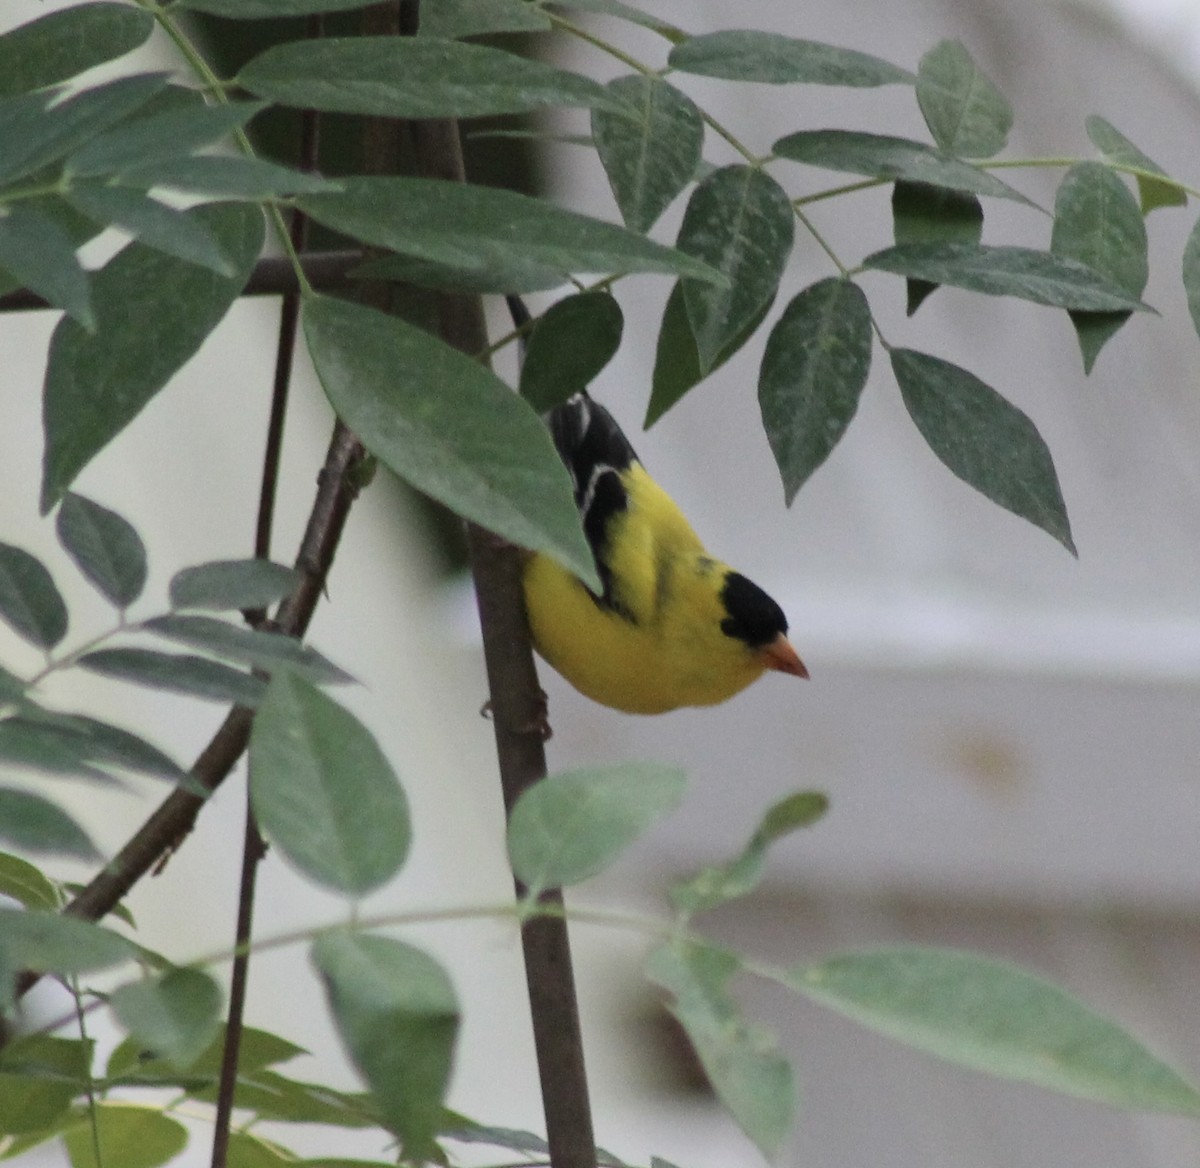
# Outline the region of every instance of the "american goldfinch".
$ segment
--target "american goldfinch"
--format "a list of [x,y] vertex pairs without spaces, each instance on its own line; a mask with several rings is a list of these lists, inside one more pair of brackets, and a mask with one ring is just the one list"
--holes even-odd
[[550,412],[547,420],[556,447],[571,476],[576,500],[604,589],[599,596],[554,561],[541,554],[532,555],[524,568],[524,593],[534,645],[542,657],[581,693],[604,705],[630,713],[651,714],[724,702],[771,669],[805,678],[809,673],[786,637],[787,621],[779,605],[758,586],[709,554],[676,504],[646,471],[610,413],[581,391]]

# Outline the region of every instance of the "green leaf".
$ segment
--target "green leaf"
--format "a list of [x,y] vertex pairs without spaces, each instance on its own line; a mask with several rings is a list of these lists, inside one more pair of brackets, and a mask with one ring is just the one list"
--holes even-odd
[[48,166],[143,106],[166,86],[167,74],[139,74],[121,78],[83,91],[72,97],[47,107],[47,100],[57,96],[54,92],[0,99],[0,183],[9,183]]
[[209,230],[223,252],[234,261],[237,271],[230,277],[223,277],[135,243],[125,248],[91,279],[98,331],[92,336],[70,319],[60,322],[51,339],[43,411],[46,439],[41,505],[44,514],[56,503],[88,462],[116,437],[191,356],[224,315],[245,284],[263,243],[264,227],[261,211],[250,206],[205,206],[185,212]]
[[1114,164],[1135,168],[1148,173],[1136,175],[1143,215],[1159,207],[1185,205],[1187,201],[1187,192],[1157,164],[1146,155],[1110,123],[1099,116],[1088,116],[1085,122],[1088,137],[1101,153]]
[[943,40],[927,52],[920,61],[916,85],[917,100],[928,127],[939,148],[949,154],[977,158],[991,157],[1005,147],[1013,119],[1012,109],[1004,96],[978,67],[965,47],[959,41]]
[[295,569],[262,559],[228,561],[214,561],[182,569],[169,582],[169,595],[172,608],[194,608],[218,610],[230,610],[262,608],[289,595],[301,576]]
[[48,651],[61,641],[67,632],[68,614],[64,601],[47,569],[39,560],[25,550],[0,542],[0,618],[22,637],[37,647]]
[[460,42],[418,37],[366,36],[287,42],[270,47],[242,68],[236,83],[263,98],[303,109],[409,119],[463,117],[519,113],[550,106],[612,107],[616,105],[603,86],[584,77],[494,48]]
[[183,694],[202,699],[251,707],[256,706],[265,692],[266,684],[262,679],[219,662],[195,656],[167,653],[137,648],[99,649],[84,655],[78,662],[81,667],[101,675],[156,689]]
[[1013,966],[961,951],[918,948],[895,948],[842,956],[788,971],[785,984],[808,997],[884,1034],[960,1065],[1123,1107],[1200,1116],[1200,1092],[1118,1026],[1097,1014],[1063,990]]
[[1183,252],[1181,274],[1186,294],[1189,311],[1195,329],[1200,336],[1200,222],[1199,220],[1190,233]]
[[98,859],[100,854],[86,832],[58,805],[30,792],[0,787],[0,838],[7,844],[28,852],[70,855],[86,860]]
[[52,775],[76,775],[104,779],[109,777],[88,766],[93,756],[84,737],[63,730],[55,724],[16,716],[0,720],[0,766],[22,769],[29,769]]
[[[113,1081],[153,1083],[163,1081],[178,1083],[181,1077],[166,1061],[151,1057],[136,1039],[127,1036],[113,1051],[106,1066],[106,1076]],[[239,1050],[239,1075],[251,1075],[267,1067],[310,1052],[273,1033],[252,1027],[243,1027]],[[222,1024],[206,1050],[190,1066],[188,1073],[193,1081],[216,1082],[221,1069],[225,1040],[225,1028]]]
[[532,32],[548,30],[552,27],[549,17],[537,7],[522,0],[425,0],[421,7],[419,27],[419,35],[451,39],[506,32]]
[[404,480],[468,519],[517,544],[552,556],[594,589],[600,588],[591,554],[582,532],[569,478],[545,428],[531,409],[486,368],[418,329],[380,312],[325,297],[312,297],[304,306],[304,326],[317,373],[336,411],[373,454]]
[[111,931],[85,921],[55,913],[0,909],[0,1000],[6,1006],[14,1000],[13,975],[26,969],[39,973],[73,974],[89,972],[117,965],[133,958],[137,951],[128,941]]
[[673,996],[669,1009],[683,1027],[722,1103],[764,1156],[773,1159],[790,1129],[794,1105],[794,1088],[790,1066],[779,1053],[773,1035],[743,1020],[729,992],[729,981],[742,965],[735,954],[712,946],[680,940],[654,949],[647,962],[647,976]]
[[381,1111],[385,1125],[402,1139],[404,1158],[416,1160],[430,1152],[443,1115],[442,1102],[450,1073],[460,1013],[453,987],[439,964],[420,950],[396,940],[372,935],[331,932],[319,937],[312,947],[312,960],[324,982],[333,1018],[351,1059],[367,1083]]
[[65,194],[67,201],[78,210],[101,223],[118,227],[132,235],[143,245],[184,261],[209,269],[221,276],[235,276],[237,265],[222,249],[211,231],[195,216],[168,206],[137,191],[111,186],[83,183],[73,185]]
[[313,174],[308,174],[261,159],[216,155],[201,155],[162,160],[148,167],[127,170],[120,175],[121,184],[147,189],[158,187],[228,199],[261,201],[296,194],[325,193],[341,189],[339,183]]
[[716,867],[707,867],[692,878],[673,887],[670,894],[674,905],[687,915],[714,908],[752,892],[760,884],[767,851],[771,844],[797,830],[811,826],[828,811],[828,798],[821,792],[806,791],[795,793],[777,802],[768,809],[742,852],[730,862]]
[[[1109,168],[1101,163],[1087,162],[1071,166],[1057,190],[1051,245],[1052,253],[1081,262],[1106,277],[1132,297],[1139,298],[1145,287],[1149,273],[1146,227],[1139,207],[1123,181]],[[1103,345],[1129,319],[1130,312],[1104,313],[1074,312],[1070,313],[1083,356],[1085,372],[1089,373]]]
[[[668,297],[657,341],[651,393],[643,427],[648,429],[707,374],[701,370],[695,338],[688,316],[681,283],[677,282]],[[774,303],[773,295],[747,323],[744,328],[721,349],[708,372],[715,372],[743,347],[765,318]]]
[[[369,1095],[358,1093],[340,1092],[323,1085],[301,1082],[270,1070],[263,1069],[250,1072],[240,1071],[234,1101],[235,1108],[252,1111],[259,1120],[326,1124],[346,1128],[378,1127],[379,1119]],[[202,1088],[188,1089],[189,1098],[215,1103],[219,1088],[219,1080],[214,1080]]]
[[557,7],[611,16],[657,31],[676,44],[686,36],[681,31],[658,17],[626,4],[619,0],[552,0]]
[[[188,1130],[177,1121],[166,1116],[159,1107],[144,1107],[112,1102],[96,1102],[78,1125],[66,1132],[65,1142],[72,1168],[111,1168],[114,1164],[126,1168],[158,1168],[174,1158],[187,1144]],[[96,1142],[102,1149],[103,1161],[96,1157]]]
[[369,243],[432,262],[470,270],[514,261],[558,271],[565,276],[575,272],[659,272],[724,283],[723,277],[695,259],[614,224],[596,220],[511,191],[424,178],[359,177],[344,180],[342,193],[300,197],[296,205],[322,224]]
[[526,790],[514,805],[508,825],[508,852],[515,876],[524,883],[531,897],[543,890],[581,882],[603,870],[655,822],[679,804],[687,781],[680,768],[631,763],[603,768],[585,768],[546,777]]
[[1148,306],[1101,273],[1071,258],[1024,247],[978,245],[964,242],[937,242],[924,244],[904,244],[876,252],[862,260],[863,267],[951,285],[986,294],[1016,296],[1036,304],[1089,311],[1152,311]]
[[946,361],[913,350],[897,349],[891,351],[892,367],[911,417],[937,457],[956,475],[997,504],[1043,529],[1076,555],[1068,518],[1050,453],[1031,419],[974,375]]
[[469,267],[461,267],[400,255],[387,255],[368,261],[352,271],[351,276],[356,278],[392,280],[438,290],[474,294],[520,294],[558,288],[566,282],[565,274],[554,268],[526,261],[517,255],[498,256],[483,259]]
[[0,36],[0,96],[22,93],[67,81],[94,66],[124,55],[141,45],[153,31],[154,21],[150,13],[123,3],[85,3],[51,13],[21,25]]
[[70,239],[54,222],[28,207],[19,204],[9,208],[7,214],[0,218],[0,271],[13,277],[16,282],[43,297],[50,305],[64,310],[86,328],[93,329],[95,324],[91,306],[88,278],[76,256],[76,248]]
[[592,110],[591,125],[593,140],[624,221],[630,229],[646,233],[670,203],[693,178],[701,158],[704,130],[701,114],[690,98],[658,76],[633,75],[615,79],[607,85],[609,92],[627,107],[621,114],[604,108]]
[[801,486],[827,458],[854,416],[870,367],[872,336],[870,310],[865,296],[855,283],[832,276],[802,291],[788,305],[768,337],[759,371],[758,396],[764,428],[781,474],[786,502],[789,507]]
[[35,1132],[54,1125],[66,1114],[75,1097],[86,1092],[94,1044],[91,1040],[65,1039],[43,1034],[32,1034],[9,1039],[0,1055],[0,1130],[4,1136]]
[[96,761],[145,775],[174,782],[186,779],[186,773],[180,765],[151,743],[127,730],[83,715],[74,715],[72,721],[80,733],[86,734],[89,752]]
[[217,656],[259,667],[268,671],[282,666],[318,683],[350,683],[354,679],[314,649],[293,638],[280,633],[247,628],[212,617],[193,615],[170,614],[142,622],[141,629],[210,652]]
[[776,141],[771,149],[780,157],[814,166],[887,180],[902,179],[984,196],[1011,199],[1033,206],[1026,197],[991,174],[959,159],[947,156],[927,144],[902,138],[844,130],[815,130],[794,133]]
[[[893,235],[896,244],[943,242],[961,242],[977,244],[981,241],[984,216],[982,206],[976,196],[920,183],[896,181],[892,193]],[[908,298],[907,312],[910,317],[938,285],[928,281],[910,278],[906,281]]]
[[710,372],[721,350],[737,337],[775,293],[794,241],[794,221],[790,201],[785,191],[764,172],[754,167],[737,165],[719,169],[699,183],[689,200],[677,241],[678,249],[707,263],[729,281],[725,287],[689,279],[683,282],[684,298],[702,371]]
[[0,665],[0,707],[8,705],[16,705],[23,706],[27,705],[26,692],[30,685]]
[[296,16],[358,9],[369,5],[374,0],[179,0],[179,7],[231,19],[255,20],[288,16]]
[[826,44],[757,30],[728,30],[688,38],[675,45],[668,58],[670,67],[684,72],[731,80],[779,84],[800,83],[855,87],[873,87],[914,81],[913,74],[876,57]]
[[[35,195],[21,201],[21,205],[25,210],[35,213],[58,228],[76,250],[101,232],[102,228],[72,208],[59,195]],[[21,282],[0,269],[0,296],[23,286]]]
[[185,777],[183,769],[155,746],[129,731],[85,715],[52,713],[29,707],[20,715],[0,723],[0,731],[21,728],[35,729],[51,742],[56,742],[81,759],[177,782]]
[[211,976],[198,969],[181,967],[169,969],[165,974],[123,985],[111,993],[109,1003],[122,1025],[143,1047],[182,1070],[192,1065],[211,1043],[220,1025],[221,990]]
[[16,901],[27,909],[39,909],[53,912],[60,907],[61,899],[57,886],[34,865],[14,855],[0,852],[0,894]]
[[69,492],[64,497],[56,519],[56,531],[59,541],[84,576],[113,605],[123,611],[141,595],[147,576],[146,549],[135,528],[120,515],[82,496]]
[[66,177],[118,174],[131,168],[141,168],[161,160],[175,158],[217,143],[247,123],[267,106],[261,102],[231,102],[211,105],[180,104],[141,112],[85,143],[64,161]]
[[550,1147],[546,1140],[537,1134],[522,1130],[481,1124],[462,1116],[455,1116],[454,1125],[442,1133],[444,1137],[457,1142],[492,1146],[528,1156],[547,1157]]
[[360,897],[382,886],[402,868],[412,839],[407,802],[397,777],[372,735],[353,715],[306,682],[285,672],[274,677],[256,716],[250,740],[251,796],[262,830],[303,874],[333,890]]
[[298,1161],[294,1153],[260,1135],[247,1131],[235,1131],[230,1133],[228,1143],[227,1168],[294,1168]]
[[522,364],[520,376],[520,394],[537,412],[546,412],[588,386],[614,356],[619,346],[623,328],[623,317],[616,299],[606,292],[583,292],[556,302],[535,323]]

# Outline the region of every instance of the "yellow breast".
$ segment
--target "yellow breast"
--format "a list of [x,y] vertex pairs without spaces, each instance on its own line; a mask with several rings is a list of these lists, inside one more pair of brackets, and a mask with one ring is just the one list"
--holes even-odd
[[720,629],[725,613],[719,596],[729,567],[709,557],[681,511],[637,463],[622,476],[630,499],[626,510],[614,518],[607,543],[607,565],[612,575],[614,608],[602,607],[579,580],[547,557],[534,554],[527,563],[524,578],[525,598],[535,647],[548,663],[581,692],[599,703],[630,713],[660,713],[683,706],[711,705],[724,701],[758,678],[765,668],[760,656]]

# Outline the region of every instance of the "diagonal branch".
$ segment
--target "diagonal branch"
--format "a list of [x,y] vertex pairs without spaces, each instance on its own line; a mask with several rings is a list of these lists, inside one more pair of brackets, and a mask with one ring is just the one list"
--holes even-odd
[[[339,422],[335,426],[326,459],[318,478],[317,492],[294,565],[302,575],[292,594],[281,605],[272,627],[288,635],[303,637],[320,597],[351,507],[359,491],[359,473],[365,452],[355,436]],[[206,799],[179,787],[155,810],[108,865],[65,908],[64,913],[84,919],[97,921],[115,907],[138,881],[176,847],[192,827]],[[249,709],[234,707],[190,770],[191,777],[208,792],[215,791],[229,774],[247,747],[253,715]],[[22,994],[38,979],[34,974],[21,977],[18,988]]]

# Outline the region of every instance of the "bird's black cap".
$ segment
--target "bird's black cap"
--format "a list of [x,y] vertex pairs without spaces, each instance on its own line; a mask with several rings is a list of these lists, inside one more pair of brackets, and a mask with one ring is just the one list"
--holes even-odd
[[720,595],[721,601],[728,615],[721,623],[722,632],[743,641],[751,648],[760,648],[771,643],[781,634],[786,634],[788,626],[786,618],[780,606],[762,589],[740,573],[731,571],[727,574]]

